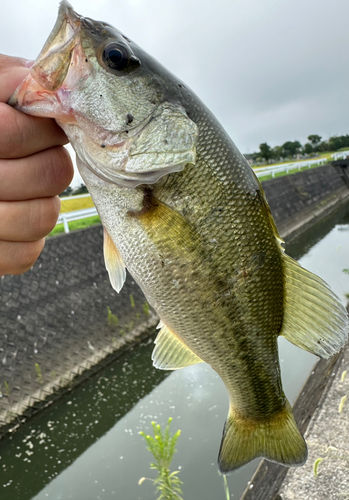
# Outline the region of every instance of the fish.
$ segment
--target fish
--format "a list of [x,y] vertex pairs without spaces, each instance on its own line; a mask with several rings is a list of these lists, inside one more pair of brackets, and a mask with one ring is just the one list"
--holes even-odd
[[60,3],[57,21],[29,74],[16,90],[9,103],[24,113],[54,118],[66,133],[76,153],[77,165],[91,195],[104,227],[104,257],[111,284],[119,293],[129,271],[160,318],[152,359],[155,368],[175,370],[202,362],[208,363],[223,381],[229,395],[229,412],[225,423],[218,459],[219,470],[226,475],[259,456],[286,466],[302,466],[307,458],[307,447],[282,388],[278,350],[278,337],[282,336],[295,345],[321,357],[327,358],[340,350],[346,343],[348,334],[348,316],[340,300],[322,279],[306,270],[286,254],[261,185],[249,164],[215,117],[192,90],[124,34],[109,24],[80,16],[66,0]]

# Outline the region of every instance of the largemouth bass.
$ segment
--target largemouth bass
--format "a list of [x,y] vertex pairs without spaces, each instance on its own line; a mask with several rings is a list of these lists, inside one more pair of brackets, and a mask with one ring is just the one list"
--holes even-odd
[[320,278],[305,270],[285,254],[261,186],[248,163],[212,114],[190,89],[122,33],[108,24],[79,16],[65,0],[60,5],[57,22],[28,76],[9,102],[24,113],[55,118],[66,133],[76,152],[78,166],[99,213],[105,230],[104,255],[112,286],[120,292],[128,269],[161,319],[153,357],[156,368],[174,370],[204,361],[219,374],[228,391],[230,404],[218,459],[221,472],[227,473],[260,456],[287,466],[303,465],[307,457],[307,446],[298,429],[281,384],[277,339],[281,334],[292,343],[319,356],[327,357],[340,350],[347,340],[348,317],[340,301]]

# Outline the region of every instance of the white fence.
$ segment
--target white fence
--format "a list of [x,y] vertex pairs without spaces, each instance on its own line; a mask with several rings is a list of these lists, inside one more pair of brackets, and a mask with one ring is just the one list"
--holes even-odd
[[[60,214],[57,221],[57,225],[63,223],[64,225],[64,229],[66,233],[69,233],[69,222],[86,218],[93,216],[98,215],[97,211],[95,207],[91,207],[93,208],[88,208],[86,209],[63,213]],[[75,195],[74,198],[76,198]]]
[[318,159],[306,161],[302,161],[287,163],[280,165],[256,168],[254,171],[258,178],[260,178],[270,174],[274,178],[276,173],[286,172],[287,173],[291,170],[297,169],[299,170],[302,168],[307,167],[309,168],[315,165],[322,165],[327,162],[327,158]]
[[342,158],[342,159],[347,157],[348,155],[349,157],[349,150],[345,150],[347,151],[338,152],[331,155],[332,159],[333,157],[335,161],[336,160],[340,158]]

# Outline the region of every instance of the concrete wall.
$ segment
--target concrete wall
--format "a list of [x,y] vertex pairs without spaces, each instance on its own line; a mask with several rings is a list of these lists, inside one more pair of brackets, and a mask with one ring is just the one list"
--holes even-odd
[[[129,276],[120,296],[110,286],[102,255],[102,226],[96,226],[88,229],[49,239],[42,254],[32,270],[21,276],[5,276],[0,279],[0,436],[20,421],[19,416],[29,416],[43,405],[45,398],[52,399],[62,388],[71,387],[82,374],[129,342],[133,342],[136,336],[156,324],[157,318],[144,307],[145,301],[141,291]],[[282,237],[291,235],[313,221],[335,207],[349,195],[349,189],[342,177],[342,171],[326,166],[264,182],[263,186]],[[108,305],[118,320],[117,326],[108,320]]]
[[[103,259],[103,235],[101,226],[95,226],[88,229],[48,239],[40,258],[30,271],[20,276],[5,276],[0,278],[0,392],[0,437],[11,422],[18,423],[17,415],[30,415],[42,406],[44,398],[59,392],[62,387],[70,387],[75,378],[127,343],[133,342],[135,337],[157,323],[157,317],[146,308],[143,294],[129,275],[122,291],[119,295],[111,288]],[[108,318],[108,306],[116,318]]]
[[266,195],[274,218],[279,231],[284,239],[289,237],[300,231],[303,231],[318,218],[327,214],[341,203],[348,199],[349,193],[349,186],[346,182],[346,177],[347,173],[345,167],[341,168],[335,168],[331,165],[326,165],[301,172],[293,175],[289,175],[273,179],[263,183],[263,187]]

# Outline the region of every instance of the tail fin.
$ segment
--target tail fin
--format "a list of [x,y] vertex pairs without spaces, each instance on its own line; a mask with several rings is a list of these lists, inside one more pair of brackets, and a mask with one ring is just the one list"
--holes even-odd
[[227,473],[240,467],[257,457],[264,457],[285,466],[300,466],[304,464],[307,458],[307,446],[297,426],[289,403],[287,402],[283,410],[272,418],[266,421],[245,420],[235,414],[234,409],[231,407],[225,424],[218,462],[221,473]]

